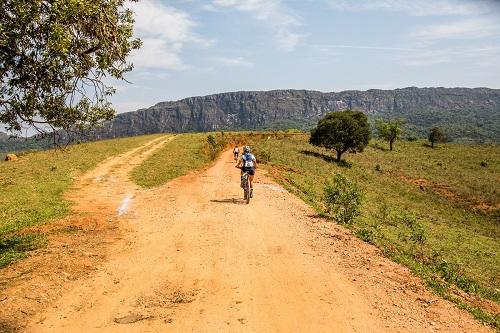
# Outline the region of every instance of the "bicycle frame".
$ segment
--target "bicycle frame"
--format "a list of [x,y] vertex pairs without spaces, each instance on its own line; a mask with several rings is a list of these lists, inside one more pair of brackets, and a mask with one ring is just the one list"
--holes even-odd
[[250,203],[250,196],[251,198],[250,191],[250,186],[249,173],[247,172],[243,172],[242,176],[244,195],[244,199],[248,205],[249,201]]

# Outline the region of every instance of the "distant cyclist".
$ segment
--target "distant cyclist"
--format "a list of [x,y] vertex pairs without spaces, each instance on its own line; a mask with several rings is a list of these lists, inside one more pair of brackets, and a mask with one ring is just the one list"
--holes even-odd
[[237,145],[236,145],[233,150],[233,153],[235,161],[238,159],[239,153],[239,149]]
[[[236,167],[241,167],[241,175],[245,172],[246,172],[250,175],[249,179],[250,183],[250,197],[254,196],[253,195],[253,181],[257,165],[255,155],[251,154],[251,150],[249,146],[245,146],[243,150],[244,152],[241,156],[241,157],[238,161]],[[243,187],[243,184],[239,185]]]

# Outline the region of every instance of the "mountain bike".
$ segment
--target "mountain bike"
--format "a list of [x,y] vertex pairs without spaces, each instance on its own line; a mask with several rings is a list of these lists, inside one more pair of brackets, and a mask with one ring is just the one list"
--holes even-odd
[[243,186],[244,196],[244,201],[247,203],[245,204],[249,204],[250,200],[250,199],[252,196],[252,190],[250,186],[249,173],[246,171],[242,173],[241,180]]

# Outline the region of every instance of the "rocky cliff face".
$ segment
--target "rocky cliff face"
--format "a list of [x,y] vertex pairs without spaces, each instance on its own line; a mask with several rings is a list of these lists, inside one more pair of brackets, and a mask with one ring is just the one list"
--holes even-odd
[[304,129],[312,126],[323,114],[348,108],[360,110],[372,117],[399,118],[407,118],[409,131],[416,134],[425,135],[431,126],[442,126],[451,138],[479,141],[500,141],[500,90],[481,88],[472,89],[464,88],[405,88],[392,90],[349,91],[325,93],[305,90],[279,90],[264,92],[240,92],[224,93],[200,97],[193,97],[173,102],[161,102],[149,108],[118,115],[112,122],[107,123],[97,136],[104,138],[166,132],[210,131],[298,127]]

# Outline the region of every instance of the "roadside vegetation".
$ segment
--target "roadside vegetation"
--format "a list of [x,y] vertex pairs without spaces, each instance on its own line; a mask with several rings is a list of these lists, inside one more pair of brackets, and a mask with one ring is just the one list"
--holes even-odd
[[26,251],[35,249],[45,244],[45,236],[40,233],[30,233],[24,229],[45,223],[68,215],[71,211],[70,203],[62,197],[63,192],[70,186],[74,177],[94,167],[100,162],[109,157],[126,151],[139,146],[156,137],[157,136],[143,136],[110,140],[72,145],[63,150],[51,150],[18,154],[19,159],[11,162],[0,162],[0,226],[0,268],[26,256]]
[[[177,177],[183,176],[191,171],[201,169],[208,166],[226,149],[235,144],[252,144],[262,140],[271,135],[275,137],[279,132],[214,132],[212,133],[193,133],[176,135],[174,139],[166,144],[132,171],[131,178],[135,183],[143,187],[149,188],[161,185]],[[284,137],[284,132],[281,132],[281,137]]]
[[[433,149],[423,141],[401,141],[396,150],[390,151],[383,141],[372,141],[363,153],[345,155],[345,163],[337,163],[333,152],[310,145],[308,135],[262,140],[256,144],[256,157],[263,151],[267,156],[267,168],[277,181],[315,208],[319,215],[326,216],[343,223],[362,239],[379,247],[387,256],[407,266],[424,280],[439,295],[455,301],[459,306],[469,309],[476,317],[496,327],[500,327],[500,319],[484,301],[477,300],[477,295],[494,303],[497,310],[500,302],[500,192],[499,184],[500,166],[500,147],[493,145],[440,145]],[[345,203],[332,210],[332,204],[351,196],[351,210],[355,212],[360,207],[360,215],[352,222],[353,218],[346,219],[338,210],[347,211]],[[336,189],[324,184],[338,184]],[[332,191],[342,193],[332,197]],[[338,173],[343,175],[340,185]],[[362,205],[357,204],[362,194]]]
[[131,179],[137,184],[143,187],[149,188],[161,185],[177,177],[184,175],[193,170],[200,169],[210,164],[212,160],[207,150],[207,134],[197,133],[195,134],[183,134],[177,135],[170,141],[143,162],[131,172]]

